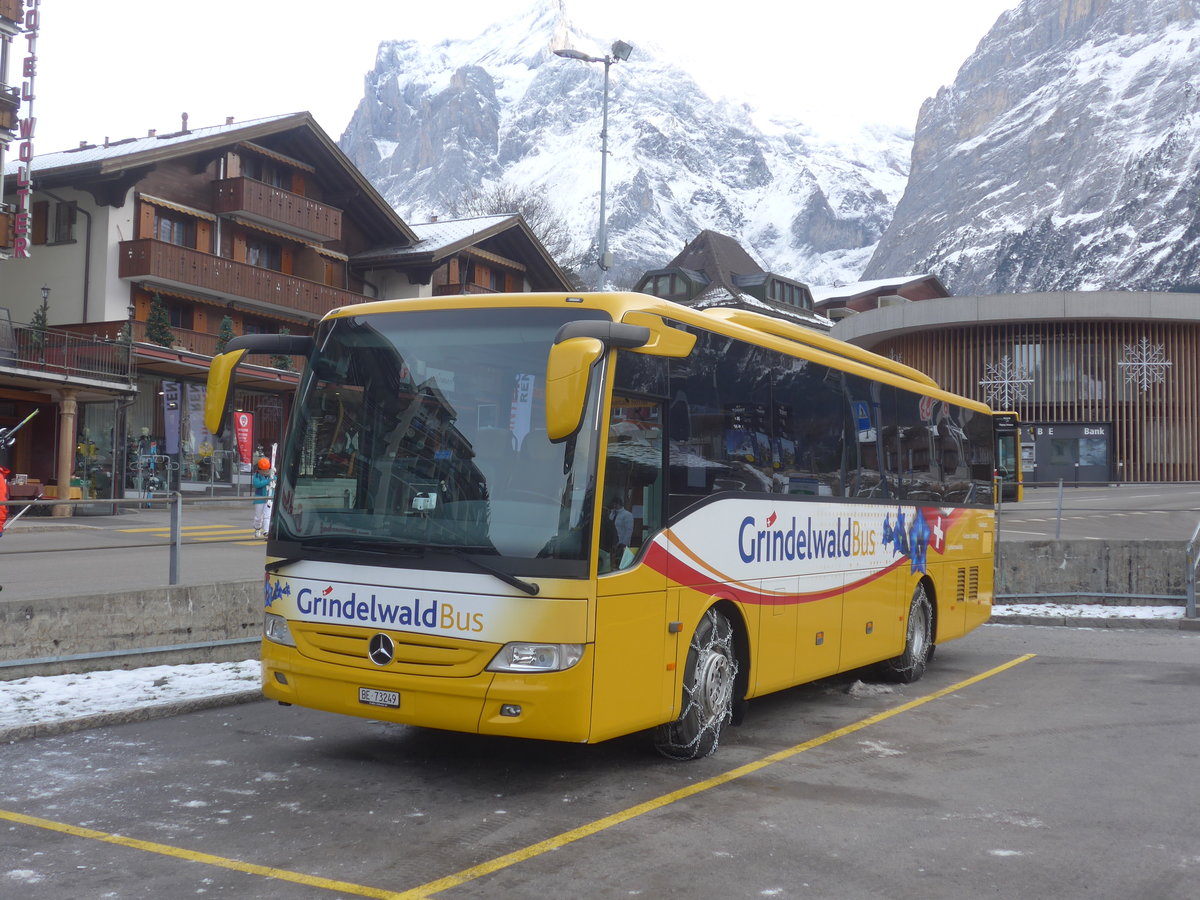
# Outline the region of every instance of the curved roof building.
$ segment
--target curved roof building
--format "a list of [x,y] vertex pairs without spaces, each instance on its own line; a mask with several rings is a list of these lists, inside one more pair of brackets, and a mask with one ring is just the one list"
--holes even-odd
[[1026,482],[1197,481],[1200,471],[1200,293],[1114,292],[1063,292],[1016,295],[941,297],[912,301],[893,294],[872,308],[855,311],[846,298],[854,295],[851,285],[844,297],[832,297],[818,304],[818,310],[838,319],[831,334],[924,371],[949,390],[981,400],[996,409],[1015,409],[1024,424],[1023,465]]

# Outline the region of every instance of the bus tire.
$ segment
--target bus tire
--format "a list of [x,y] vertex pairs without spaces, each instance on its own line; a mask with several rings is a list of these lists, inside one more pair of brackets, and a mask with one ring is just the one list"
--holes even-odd
[[727,617],[712,606],[705,612],[690,642],[683,677],[681,712],[677,720],[655,728],[653,739],[656,750],[665,757],[677,760],[699,759],[711,755],[717,749],[721,735],[732,719],[734,686],[737,678],[738,665],[733,643],[733,629]]
[[910,683],[921,679],[933,654],[932,608],[923,582],[917,584],[911,602],[907,621],[905,646],[902,654],[881,664],[881,673],[887,680],[902,683]]

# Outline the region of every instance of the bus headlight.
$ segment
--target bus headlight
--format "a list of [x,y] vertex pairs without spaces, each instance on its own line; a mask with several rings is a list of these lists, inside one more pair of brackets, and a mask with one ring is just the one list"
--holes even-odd
[[571,668],[579,662],[583,654],[583,644],[539,644],[512,642],[501,648],[487,668],[491,672],[543,672],[560,671]]
[[296,643],[291,633],[286,619],[274,614],[266,613],[264,620],[264,637],[268,640],[281,644],[295,647]]

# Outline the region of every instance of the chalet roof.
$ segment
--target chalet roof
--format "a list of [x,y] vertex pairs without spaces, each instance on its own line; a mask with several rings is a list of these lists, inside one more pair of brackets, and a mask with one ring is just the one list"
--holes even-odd
[[740,308],[793,321],[808,326],[817,326],[827,330],[833,325],[832,321],[819,313],[782,304],[763,301],[748,294],[719,284],[713,284],[686,305],[699,309],[729,307]]
[[832,323],[822,315],[785,304],[760,300],[745,292],[745,288],[762,286],[772,275],[733,238],[712,230],[703,230],[664,269],[653,272],[684,271],[697,283],[707,282],[707,286],[688,305],[698,308],[737,307],[788,319],[805,325],[829,328]]
[[[253,142],[276,152],[313,164],[318,178],[327,188],[329,202],[351,214],[375,242],[402,244],[415,241],[417,237],[307,111],[247,121],[133,138],[36,155],[31,166],[36,187],[74,186],[105,193],[103,201],[121,207],[129,189],[159,162],[207,153],[218,154],[239,143]],[[13,160],[5,165],[4,179],[15,179],[19,161]]]
[[731,288],[735,287],[735,276],[766,274],[764,270],[735,239],[712,230],[704,230],[685,246],[684,250],[669,263],[668,268],[680,268],[703,271],[712,284],[721,283]]
[[924,273],[854,283],[838,287],[817,287],[812,289],[814,300],[818,306],[828,306],[866,296],[882,293],[897,294],[903,296],[905,292],[917,288],[938,297],[948,297],[952,295],[936,275]]
[[572,290],[570,279],[549,254],[520,214],[502,214],[459,219],[452,219],[413,225],[412,229],[418,240],[410,246],[382,247],[358,253],[351,260],[358,266],[396,266],[409,269],[434,268],[451,256],[469,249],[487,249],[524,266],[535,290]]

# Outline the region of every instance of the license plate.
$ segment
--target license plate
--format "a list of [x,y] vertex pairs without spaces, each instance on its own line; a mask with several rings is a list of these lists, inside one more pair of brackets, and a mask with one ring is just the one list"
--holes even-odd
[[359,687],[359,701],[363,704],[382,707],[398,708],[400,704],[400,696],[398,692]]

